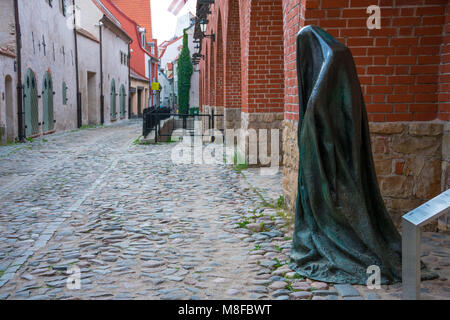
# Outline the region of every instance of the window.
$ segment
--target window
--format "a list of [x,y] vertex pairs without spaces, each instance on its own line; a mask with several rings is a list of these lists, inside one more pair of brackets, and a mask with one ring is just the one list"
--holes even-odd
[[124,65],[128,66],[129,60],[128,55],[124,52],[122,51],[120,52],[121,56],[121,64]]
[[65,15],[66,17],[66,0],[62,0],[60,1],[61,7],[61,11],[64,17]]

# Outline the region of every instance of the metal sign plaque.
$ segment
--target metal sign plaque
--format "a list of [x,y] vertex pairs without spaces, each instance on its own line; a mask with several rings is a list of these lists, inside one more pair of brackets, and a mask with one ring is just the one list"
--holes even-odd
[[448,190],[436,197],[403,216],[403,219],[407,220],[411,223],[417,226],[422,226],[431,220],[437,219],[440,216],[450,212],[450,188]]

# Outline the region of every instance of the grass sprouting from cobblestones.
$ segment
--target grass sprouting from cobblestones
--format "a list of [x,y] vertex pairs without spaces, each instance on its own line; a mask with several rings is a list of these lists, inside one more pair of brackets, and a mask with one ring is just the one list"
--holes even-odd
[[9,141],[8,143],[7,141],[7,146],[10,146],[18,145],[22,144],[18,141]]
[[82,125],[80,129],[80,130],[93,129],[102,128],[105,126],[102,124],[98,125]]
[[256,251],[261,250],[261,248],[262,248],[260,244],[256,244],[253,250]]
[[239,228],[246,228],[247,225],[251,223],[251,222],[247,220],[245,221],[236,223],[239,225]]
[[170,137],[166,143],[167,144],[176,143],[182,140],[178,137]]
[[239,174],[241,174],[243,170],[247,170],[248,169],[248,165],[245,159],[236,151],[235,152],[233,162],[233,169]]

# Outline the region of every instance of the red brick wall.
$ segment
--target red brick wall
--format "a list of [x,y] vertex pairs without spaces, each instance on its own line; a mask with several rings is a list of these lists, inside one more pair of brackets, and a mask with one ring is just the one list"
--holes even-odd
[[[283,39],[282,0],[234,0],[230,1],[218,0],[211,7],[212,14],[208,16],[209,21],[207,34],[216,33],[216,40],[212,45],[210,39],[204,40],[203,54],[207,53],[206,45],[216,52],[215,58],[211,52],[206,65],[201,63],[200,68],[206,68],[208,63],[210,64],[210,76],[204,87],[205,105],[209,94],[209,104],[218,106],[233,107],[241,107],[243,112],[284,112],[284,66]],[[240,94],[230,98],[233,92],[240,92]],[[228,90],[225,98],[223,90]]]
[[247,67],[248,79],[247,85],[248,97],[247,107],[242,109],[243,112],[251,113],[258,112],[283,112],[284,108],[284,66],[283,33],[282,0],[260,0],[251,2],[250,23],[250,36],[248,46],[248,63]]
[[[285,59],[285,119],[298,119],[295,55],[295,33],[303,26],[311,24],[319,25],[350,48],[353,53],[369,114],[369,120],[378,122],[387,121],[425,121],[437,119],[439,113],[441,119],[448,119],[448,106],[448,95],[443,93],[445,86],[439,87],[439,79],[448,81],[446,67],[439,67],[441,61],[440,54],[448,46],[441,46],[443,39],[443,27],[446,17],[447,0],[396,0],[392,0],[283,0]],[[369,30],[365,24],[369,16],[366,12],[367,7],[374,4],[381,6],[381,30]]]
[[216,82],[215,75],[215,70],[216,72],[215,65],[215,57],[216,59],[215,52],[215,47],[212,45],[210,48],[210,57],[209,61],[210,63],[209,67],[210,69],[210,73],[209,80],[210,78],[209,87],[209,102],[211,105],[215,105],[215,80]]
[[[298,120],[298,108],[296,62],[296,35],[302,26],[314,24],[322,27],[350,48],[353,53],[366,103],[370,121],[378,122],[391,121],[427,121],[437,119],[450,120],[450,95],[448,89],[450,85],[449,5],[447,0],[261,0],[216,0],[216,4],[211,6],[212,13],[209,17],[208,33],[218,34],[218,17],[220,13],[222,22],[222,41],[218,48],[217,40],[209,49],[208,61],[200,65],[204,71],[203,103],[212,105],[223,102],[225,107],[241,106],[243,112],[278,112],[284,110],[286,119]],[[366,23],[369,15],[366,10],[369,5],[379,5],[381,9],[381,30],[368,30]],[[217,93],[223,82],[224,97],[216,100]],[[211,40],[204,40],[203,54],[206,54],[205,42],[209,47]],[[214,62],[214,58],[225,61],[220,64]],[[224,53],[220,56],[218,49],[222,49]],[[223,80],[220,76],[223,65]],[[240,91],[240,96],[232,94]],[[237,64],[240,60],[240,71]]]
[[225,64],[227,72],[225,74],[225,87],[224,106],[228,108],[241,108],[241,50],[240,27],[240,23],[239,0],[230,0],[228,10],[229,13],[227,26],[225,54]]
[[216,48],[216,57],[215,62],[216,60],[215,75],[215,104],[213,104],[217,107],[224,107],[224,69],[223,38],[223,32],[221,15],[219,13],[218,18],[218,22],[216,32],[216,40],[215,44]]
[[305,25],[304,20],[304,9],[305,7],[304,0],[301,3],[297,0],[283,0],[284,37],[284,57],[285,89],[285,119],[292,120],[298,120],[298,105],[299,101],[298,96],[298,84],[296,66],[296,36],[301,27]]

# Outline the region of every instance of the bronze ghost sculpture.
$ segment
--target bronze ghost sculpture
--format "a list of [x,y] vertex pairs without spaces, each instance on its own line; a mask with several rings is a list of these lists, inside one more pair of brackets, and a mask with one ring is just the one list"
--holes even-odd
[[366,273],[369,266],[379,266],[381,273],[381,284],[401,281],[401,238],[386,209],[379,188],[374,167],[366,109],[354,61],[350,50],[322,29],[315,26],[306,26],[297,35],[297,66],[299,86],[299,125],[298,129],[299,155],[298,193],[291,257],[293,261],[292,267],[300,274],[314,280],[337,283],[365,284],[370,274]]

